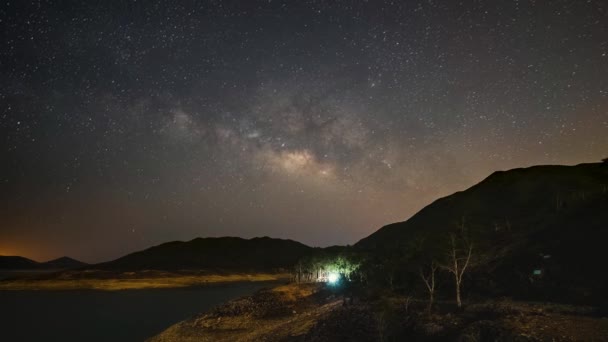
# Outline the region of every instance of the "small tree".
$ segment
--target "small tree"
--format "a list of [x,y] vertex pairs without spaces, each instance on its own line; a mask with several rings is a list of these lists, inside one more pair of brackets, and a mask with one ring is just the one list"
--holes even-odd
[[450,240],[451,244],[448,253],[447,265],[442,265],[442,268],[453,274],[455,281],[456,299],[458,307],[462,308],[461,291],[463,276],[470,264],[471,257],[472,255],[473,245],[464,239],[462,239],[464,247],[462,248],[458,248],[455,234],[450,234]]
[[400,260],[401,256],[393,254],[384,261],[384,270],[386,277],[386,281],[387,281],[391,291],[395,291],[395,280],[399,272],[401,272],[401,266]]
[[420,275],[425,284],[429,294],[428,312],[430,313],[434,302],[435,288],[436,288],[435,275],[438,266],[433,260],[430,265],[430,269],[428,274],[425,274],[421,267],[420,271]]

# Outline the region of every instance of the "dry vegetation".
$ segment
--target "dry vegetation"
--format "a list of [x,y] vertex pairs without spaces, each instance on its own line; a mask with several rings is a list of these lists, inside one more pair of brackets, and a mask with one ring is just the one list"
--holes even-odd
[[109,290],[145,289],[160,288],[171,288],[201,286],[213,283],[257,281],[276,281],[288,278],[288,274],[257,273],[251,274],[228,274],[224,275],[212,274],[186,274],[162,272],[130,272],[118,274],[114,273],[110,274],[97,272],[92,272],[87,274],[77,273],[67,273],[53,277],[8,280],[0,281],[0,290],[74,290],[78,289]]
[[431,314],[412,313],[402,315],[407,318],[401,321],[401,325],[403,329],[400,333],[423,340],[458,341],[567,341],[608,341],[608,319],[599,316],[594,308],[568,305],[562,305],[547,303],[520,302],[507,300],[502,300],[468,305],[463,311],[455,311],[446,304]]

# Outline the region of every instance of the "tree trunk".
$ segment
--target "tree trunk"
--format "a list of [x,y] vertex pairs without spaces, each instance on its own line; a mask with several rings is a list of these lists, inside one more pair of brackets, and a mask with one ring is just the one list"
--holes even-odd
[[460,284],[461,283],[457,282],[456,289],[456,299],[458,308],[461,308],[462,306],[461,297]]
[[298,270],[297,279],[298,277],[297,283],[301,283],[302,281],[302,266],[300,262],[298,265]]

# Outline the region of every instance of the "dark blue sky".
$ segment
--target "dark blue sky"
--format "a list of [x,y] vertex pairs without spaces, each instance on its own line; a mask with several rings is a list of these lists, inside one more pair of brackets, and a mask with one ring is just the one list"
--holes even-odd
[[405,219],[435,199],[470,186],[496,170],[540,164],[571,164],[597,161],[608,155],[608,5],[603,1],[269,1],[17,1],[0,4],[0,69],[0,254],[20,254],[43,260],[65,254],[88,261],[101,261],[168,240],[220,235],[284,237],[319,246],[353,243],[385,224]]

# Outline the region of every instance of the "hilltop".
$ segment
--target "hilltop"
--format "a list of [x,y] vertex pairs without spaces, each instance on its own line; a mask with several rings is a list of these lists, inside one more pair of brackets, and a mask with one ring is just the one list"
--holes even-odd
[[63,257],[45,262],[39,262],[20,256],[0,256],[0,270],[43,270],[66,269],[73,269],[86,266],[86,263],[67,257]]
[[72,258],[65,256],[52,260],[48,261],[44,263],[43,263],[46,267],[56,269],[76,269],[78,268],[87,266],[88,264]]

